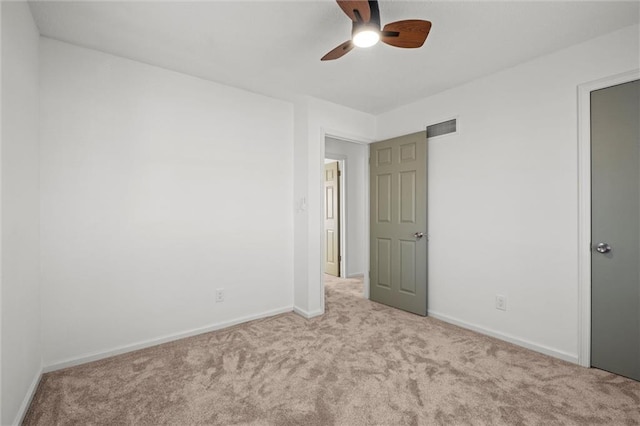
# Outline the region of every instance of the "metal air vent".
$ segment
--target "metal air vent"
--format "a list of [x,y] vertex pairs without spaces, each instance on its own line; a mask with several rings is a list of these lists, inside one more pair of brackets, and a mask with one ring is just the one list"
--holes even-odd
[[427,126],[426,133],[427,131],[427,138],[431,138],[457,132],[457,119],[452,119],[447,121]]

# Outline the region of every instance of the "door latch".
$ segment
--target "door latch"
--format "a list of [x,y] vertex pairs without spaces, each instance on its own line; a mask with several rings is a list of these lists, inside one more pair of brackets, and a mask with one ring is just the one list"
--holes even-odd
[[607,243],[605,242],[601,242],[596,245],[596,251],[603,254],[606,253],[610,252],[612,250],[611,246]]

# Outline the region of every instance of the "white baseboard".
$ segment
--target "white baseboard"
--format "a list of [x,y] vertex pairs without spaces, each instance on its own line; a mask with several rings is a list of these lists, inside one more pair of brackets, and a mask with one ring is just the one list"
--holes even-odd
[[364,272],[359,272],[355,273],[347,274],[347,278],[356,278],[364,277]]
[[28,389],[24,399],[19,409],[15,419],[12,424],[16,426],[21,425],[34,396],[43,373],[42,369],[39,370],[35,376],[31,384]]
[[294,310],[292,306],[287,306],[280,308],[271,310],[230,320],[212,324],[207,326],[173,334],[128,345],[118,347],[105,351],[91,353],[46,365],[43,369],[44,373],[50,372],[82,364],[141,349],[205,333],[218,330],[246,322],[269,317]]
[[578,358],[577,354],[572,354],[528,341],[514,336],[476,325],[430,310],[429,309],[428,315],[432,317],[454,325],[496,338],[538,352],[576,364],[578,364]]
[[309,312],[298,307],[294,306],[293,311],[297,314],[307,319],[309,319],[322,315],[324,312],[322,310],[318,310]]

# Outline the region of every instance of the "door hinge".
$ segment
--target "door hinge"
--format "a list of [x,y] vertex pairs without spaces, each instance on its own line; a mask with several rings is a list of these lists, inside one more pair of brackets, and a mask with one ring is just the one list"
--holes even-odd
[[339,169],[338,171],[338,176],[339,178],[342,174],[342,173]]

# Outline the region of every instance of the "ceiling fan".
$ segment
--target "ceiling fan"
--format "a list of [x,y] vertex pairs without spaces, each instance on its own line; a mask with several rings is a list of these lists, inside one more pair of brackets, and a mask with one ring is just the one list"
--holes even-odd
[[374,45],[379,41],[395,47],[408,48],[420,48],[424,43],[431,28],[431,22],[423,20],[405,20],[393,22],[385,25],[381,31],[379,9],[377,0],[361,1],[355,1],[337,0],[338,5],[353,22],[352,31],[352,38],[332,50],[320,59],[324,61],[338,59],[356,47],[369,47]]

